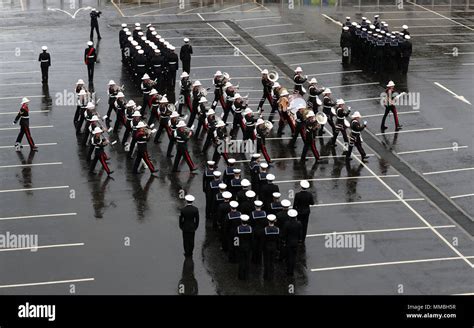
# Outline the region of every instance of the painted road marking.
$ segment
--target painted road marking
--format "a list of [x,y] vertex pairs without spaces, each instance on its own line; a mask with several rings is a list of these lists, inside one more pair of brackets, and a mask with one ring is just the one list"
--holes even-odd
[[[376,233],[383,232],[407,231],[418,230],[425,230],[430,228],[428,227],[422,226],[420,227],[396,228],[388,229],[366,230],[353,231],[337,232],[320,233],[316,234],[309,234],[305,236],[307,237],[324,237],[332,235],[354,234]],[[454,225],[443,225],[439,226],[432,226],[437,229],[453,228],[457,227]]]
[[427,128],[425,129],[421,129],[405,130],[388,132],[380,133],[376,133],[377,136],[395,134],[404,133],[421,132],[434,131],[443,130],[443,128]]
[[75,216],[78,214],[73,212],[71,213],[59,213],[51,214],[31,215],[25,216],[5,217],[0,217],[0,221],[13,220],[27,219],[44,218],[56,217],[71,216]]
[[57,284],[72,283],[81,282],[94,281],[94,278],[83,278],[79,279],[61,280],[52,281],[40,282],[28,283],[16,284],[4,285],[0,285],[0,288],[9,288],[24,287],[35,286],[48,285]]
[[52,162],[48,163],[42,163],[26,164],[8,165],[0,166],[0,169],[5,168],[9,168],[26,167],[43,166],[57,165],[61,165],[64,163],[60,162]]
[[0,252],[14,251],[27,250],[47,249],[52,248],[72,247],[79,246],[83,246],[86,244],[82,243],[71,243],[67,244],[56,244],[39,246],[33,247],[13,248],[0,249]]
[[52,186],[50,187],[40,187],[30,188],[16,189],[12,189],[0,190],[0,193],[17,192],[21,191],[25,191],[30,192],[30,191],[47,190],[62,189],[66,189],[70,187],[68,186]]

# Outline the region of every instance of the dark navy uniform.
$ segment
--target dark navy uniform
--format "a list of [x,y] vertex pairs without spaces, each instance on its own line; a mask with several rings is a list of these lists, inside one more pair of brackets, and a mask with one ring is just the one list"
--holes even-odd
[[349,160],[354,146],[355,145],[359,152],[362,157],[363,160],[367,157],[365,152],[362,146],[361,132],[365,129],[366,126],[355,119],[353,119],[350,124],[351,130],[350,141],[347,153],[346,154],[346,160]]
[[187,204],[180,212],[179,221],[179,226],[182,231],[183,239],[183,243],[185,254],[188,257],[192,256],[194,247],[194,240],[195,232],[198,228],[199,224],[199,212],[198,208],[191,204]]
[[294,218],[291,218],[284,226],[282,230],[282,240],[284,245],[286,249],[287,275],[292,276],[294,275],[294,270],[296,262],[296,258],[298,246],[302,239],[302,231],[303,231],[301,223]]
[[252,251],[252,262],[255,264],[260,265],[262,260],[263,242],[263,231],[266,225],[267,221],[266,217],[267,213],[263,210],[259,210],[255,209],[257,210],[252,211],[250,215],[251,221],[251,225],[254,229],[255,234],[254,237]]
[[306,237],[311,205],[314,205],[314,200],[313,196],[308,190],[303,190],[296,193],[294,201],[293,208],[297,210],[298,214],[297,218],[300,223],[301,221],[302,227],[302,232],[301,241],[304,243]]
[[99,41],[101,38],[101,36],[99,30],[98,18],[100,18],[101,13],[102,15],[101,11],[92,10],[90,14],[91,22],[90,40],[92,41],[93,39],[93,33],[95,28]]
[[45,51],[47,50],[44,50],[39,56],[38,60],[40,63],[41,70],[42,74],[42,82],[44,83],[48,83],[48,72],[49,68],[51,65],[51,59],[50,54]]
[[272,281],[274,276],[274,262],[279,248],[280,234],[280,230],[277,226],[269,225],[264,228],[262,232],[263,253],[264,265],[264,280]]
[[242,224],[237,227],[235,231],[235,235],[238,239],[238,257],[239,261],[238,278],[240,280],[246,280],[248,279],[250,264],[250,258],[252,246],[253,235],[253,231],[252,227],[246,224]]
[[180,50],[180,58],[182,62],[183,70],[185,72],[190,73],[191,59],[191,55],[193,54],[193,50],[191,45],[186,43],[186,44],[183,45]]

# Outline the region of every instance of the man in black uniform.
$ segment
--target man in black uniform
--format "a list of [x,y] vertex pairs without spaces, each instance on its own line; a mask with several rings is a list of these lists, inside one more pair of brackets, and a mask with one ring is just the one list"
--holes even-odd
[[262,185],[259,191],[259,199],[263,201],[265,211],[266,210],[268,210],[270,206],[273,197],[273,193],[278,192],[279,192],[279,186],[273,183],[275,179],[275,175],[271,174],[267,174],[266,177],[266,184]]
[[271,107],[273,108],[274,104],[273,103],[272,93],[272,89],[274,82],[271,81],[268,76],[269,72],[267,69],[263,69],[261,73],[262,76],[261,81],[263,88],[263,94],[258,105],[258,106],[257,110],[261,112],[262,110],[263,112],[263,106],[266,99],[268,99],[269,102]]
[[29,106],[28,108],[29,98],[23,97],[21,104],[21,108],[14,121],[13,124],[15,124],[20,120],[20,132],[16,140],[15,147],[15,151],[20,151],[22,147],[20,144],[25,134],[29,144],[32,151],[37,151],[38,147],[36,147],[33,140],[31,136],[29,125]]
[[324,88],[321,88],[317,86],[318,82],[316,78],[312,78],[309,82],[308,93],[308,98],[307,103],[308,107],[314,111],[315,114],[318,110],[320,103],[321,103],[318,97],[324,90]]
[[276,216],[272,214],[267,215],[268,225],[263,229],[262,234],[263,253],[264,265],[264,280],[268,281],[272,281],[274,276],[274,263],[279,246],[280,236],[280,229],[275,226]]
[[39,56],[38,60],[40,63],[41,70],[42,74],[42,83],[48,83],[48,72],[49,68],[51,65],[51,60],[50,55],[47,51],[47,46],[42,46],[42,52]]
[[95,29],[98,36],[98,40],[102,39],[99,31],[98,17],[99,19],[101,14],[102,14],[101,11],[97,11],[94,7],[90,13],[91,23],[90,39],[92,42],[93,38],[93,34],[94,30]]
[[180,52],[180,58],[182,62],[183,70],[183,72],[188,72],[186,73],[190,74],[191,58],[192,53],[193,55],[193,50],[191,45],[189,44],[189,40],[188,38],[184,38],[184,42],[185,44],[181,47]]
[[316,163],[319,161],[320,157],[319,153],[316,147],[316,140],[318,132],[319,125],[315,118],[315,115],[313,111],[309,111],[306,117],[306,120],[304,124],[305,133],[304,134],[305,138],[303,140],[304,144],[300,160],[303,162],[307,161],[306,157],[308,150],[311,150],[315,158]]
[[[153,176],[158,170],[154,168],[154,166],[150,159],[149,154],[147,150],[147,143],[150,138],[149,134],[145,130],[146,124],[141,121],[137,124],[137,131],[134,137],[135,141],[137,145],[137,153],[133,169],[134,175],[139,173],[138,169],[142,160],[143,160]],[[131,152],[133,150],[131,146]]]
[[289,221],[285,223],[284,227],[282,229],[282,241],[283,245],[286,249],[286,260],[287,268],[286,272],[288,276],[294,276],[294,271],[298,246],[301,243],[303,230],[302,227],[301,222],[297,221],[298,211],[294,209],[288,210]]
[[179,66],[179,62],[178,55],[174,52],[175,48],[174,46],[170,46],[169,48],[170,52],[166,58],[165,60],[165,64],[167,68],[168,72],[168,81],[169,85],[167,87],[166,93],[171,103],[175,103],[175,96],[176,74],[177,70],[178,72]]
[[340,37],[340,45],[342,52],[342,65],[346,65],[351,63],[351,57],[352,37],[348,26],[344,26]]
[[248,279],[250,264],[250,258],[252,246],[253,238],[253,231],[252,227],[248,225],[249,216],[243,213],[240,217],[241,223],[234,232],[235,239],[234,240],[237,244],[239,265],[238,272],[238,280],[246,280]]
[[221,247],[224,252],[227,252],[228,248],[227,231],[225,230],[226,224],[227,216],[231,210],[230,203],[232,196],[231,192],[226,191],[222,193],[223,202],[218,205],[217,209],[217,213],[215,219],[216,222],[213,222],[213,225],[216,224],[219,231]]
[[343,99],[338,99],[336,102],[336,123],[335,125],[336,127],[334,135],[333,135],[331,143],[334,148],[337,144],[336,142],[339,132],[341,132],[345,144],[345,148],[347,148],[348,144],[348,138],[346,130],[347,126],[346,125],[346,118],[350,113],[350,108],[346,109],[344,107],[345,103]]
[[362,142],[360,134],[366,127],[366,120],[362,125],[360,121],[361,115],[357,110],[351,117],[352,119],[350,125],[351,130],[350,141],[347,153],[346,154],[346,161],[352,160],[351,155],[354,145],[356,146],[361,156],[362,161],[366,162],[369,159],[362,147]]
[[310,212],[310,206],[315,204],[314,203],[313,195],[307,190],[310,186],[309,182],[306,180],[302,180],[300,183],[302,190],[296,193],[294,201],[293,208],[298,211],[298,215],[297,219],[302,225],[302,234],[301,239],[304,245],[306,236]]
[[91,41],[87,41],[88,48],[85,49],[84,56],[84,60],[87,67],[89,83],[91,84],[93,83],[94,71],[94,66],[96,61],[96,57],[97,55],[96,50],[93,46],[93,42]]
[[162,83],[163,85],[163,74],[164,58],[159,49],[155,49],[154,52],[154,56],[151,58],[150,63],[151,69],[151,73],[156,82],[158,90],[162,95],[164,90]]
[[186,206],[182,209],[179,218],[179,226],[182,231],[183,239],[184,252],[185,257],[192,257],[193,253],[195,232],[198,228],[199,224],[199,212],[198,208],[193,205],[195,197],[191,195],[186,195],[185,198],[186,202]]

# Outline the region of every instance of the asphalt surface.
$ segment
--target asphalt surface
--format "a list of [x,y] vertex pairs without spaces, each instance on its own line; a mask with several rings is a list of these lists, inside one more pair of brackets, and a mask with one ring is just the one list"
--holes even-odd
[[[177,294],[180,282],[192,287],[190,293],[209,294],[289,294],[289,284],[295,285],[295,294],[398,294],[402,284],[404,294],[461,294],[473,292],[473,239],[456,221],[445,214],[402,174],[365,144],[366,152],[372,155],[367,165],[354,159],[349,167],[340,157],[341,145],[334,154],[321,144],[329,141],[324,137],[318,147],[327,160],[315,166],[310,159],[304,166],[296,160],[301,152],[301,140],[294,151],[287,147],[288,140],[269,140],[267,147],[272,158],[279,158],[271,169],[285,198],[298,187],[298,180],[313,179],[311,188],[318,203],[312,211],[305,251],[300,251],[296,278],[288,279],[279,265],[276,282],[263,283],[260,268],[253,268],[250,281],[244,283],[237,281],[237,266],[227,263],[214,233],[203,219],[197,233],[194,261],[184,261],[181,236],[177,223],[178,210],[183,205],[178,196],[181,189],[196,196],[196,204],[204,211],[204,197],[200,188],[202,175],[190,176],[185,165],[179,174],[171,174],[171,163],[164,155],[166,144],[148,146],[160,172],[157,178],[149,178],[148,173],[135,178],[120,146],[108,151],[115,179],[106,179],[105,174],[90,178],[82,149],[78,144],[72,125],[75,107],[57,102],[65,92],[72,92],[76,79],[88,77],[81,56],[89,35],[88,12],[78,12],[74,19],[64,13],[47,10],[41,2],[28,1],[8,3],[4,1],[0,7],[1,20],[0,35],[0,116],[1,232],[38,234],[40,245],[52,247],[37,250],[1,251],[0,294],[69,294],[73,283],[77,294]],[[255,108],[261,95],[260,68],[275,69],[280,72],[280,83],[292,88],[279,62],[291,68],[302,66],[306,74],[312,76],[368,118],[370,131],[394,153],[430,182],[469,216],[473,216],[472,107],[438,86],[436,82],[472,103],[473,20],[472,8],[405,4],[403,11],[387,4],[379,7],[354,7],[357,3],[346,2],[344,7],[294,7],[234,3],[178,8],[174,5],[124,5],[119,7],[83,0],[76,8],[90,5],[103,10],[100,27],[103,38],[98,46],[100,62],[96,65],[95,88],[103,103],[98,110],[105,115],[106,84],[111,78],[124,84],[126,97],[140,100],[120,62],[118,31],[121,22],[154,23],[162,36],[179,48],[183,37],[190,37],[195,52],[191,68],[191,78],[211,87],[212,74],[218,69],[229,73],[244,95],[248,93],[250,106]],[[408,76],[376,76],[363,72],[357,67],[343,68],[340,63],[339,26],[333,21],[343,21],[346,15],[359,19],[363,16],[372,17],[376,12],[392,26],[410,25],[414,51]],[[382,109],[377,99],[388,79],[393,79],[401,91],[420,92],[422,105],[416,110],[408,106],[399,108],[404,129],[399,134],[393,134],[393,120],[389,118],[387,134],[378,136]],[[27,147],[18,155],[12,147],[19,128],[11,124],[22,96],[30,96],[32,136],[41,149],[31,158]],[[326,248],[324,236],[333,232],[359,233],[365,236],[365,250]],[[49,89],[42,88],[37,57],[42,44],[48,45],[52,58]],[[190,146],[193,159],[201,165],[213,154],[200,154],[202,139]],[[243,38],[233,24],[226,24],[230,19],[253,39]],[[251,44],[257,42],[272,56],[267,56]],[[459,56],[452,56],[453,47],[458,47]],[[61,8],[59,2],[45,6]],[[64,10],[74,13],[65,3]],[[241,50],[234,56],[234,46]],[[402,193],[403,201],[395,195]]]

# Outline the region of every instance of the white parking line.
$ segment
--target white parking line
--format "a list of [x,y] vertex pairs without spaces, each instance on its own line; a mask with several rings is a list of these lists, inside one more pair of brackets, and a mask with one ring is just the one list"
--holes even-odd
[[467,44],[474,44],[474,42],[442,42],[438,43],[425,43],[425,45],[435,45],[439,46],[450,45],[455,45],[462,44],[460,45]]
[[83,278],[79,279],[62,280],[52,281],[40,282],[28,283],[18,284],[4,285],[0,285],[0,288],[7,288],[26,287],[33,286],[50,285],[55,284],[74,283],[81,282],[94,281],[94,278]]
[[[409,111],[403,112],[399,112],[397,113],[398,115],[411,114],[419,113],[420,111],[415,110],[411,110]],[[378,114],[374,114],[364,115],[364,118],[371,117],[377,117],[385,115],[383,114],[385,113],[380,113]],[[332,88],[334,87],[329,87]]]
[[83,246],[86,244],[82,243],[71,243],[67,244],[55,244],[32,247],[14,248],[8,248],[0,249],[0,253],[1,252],[15,251],[28,250],[47,249],[52,248],[73,247],[79,246]]
[[42,187],[28,188],[16,189],[12,189],[0,190],[0,193],[4,193],[15,192],[25,191],[29,192],[30,191],[47,190],[62,189],[66,189],[70,187],[68,186],[52,186],[50,187]]
[[[373,179],[376,177],[372,176],[351,176],[353,177],[347,176],[349,177],[339,177],[319,178],[307,179],[301,178],[303,179],[290,180],[286,180],[274,181],[275,184],[294,183],[298,183],[302,180],[313,181],[327,181],[344,180],[348,180],[369,179]],[[388,178],[401,177],[398,175],[386,175],[382,176],[379,177],[383,178]]]
[[[272,162],[279,161],[294,160],[298,160],[302,157],[288,157],[286,158],[272,158]],[[345,155],[338,155],[334,156],[330,155],[331,156],[320,156],[320,159],[324,159],[341,158],[345,158]],[[243,163],[250,162],[250,160],[236,160],[236,163]],[[316,158],[315,157],[306,157],[307,160],[311,160]],[[367,154],[367,157],[372,157],[375,155],[373,154]]]
[[157,12],[167,9],[176,8],[178,8],[179,7],[175,5],[177,4],[175,4],[171,6],[158,9],[145,12],[134,15],[132,16],[134,17],[138,17],[143,16],[150,13]]
[[272,27],[289,26],[294,24],[288,23],[285,24],[275,24],[269,25],[255,26],[243,28],[245,30],[255,29],[264,28]]
[[474,65],[474,63],[463,63],[462,65],[466,66],[470,66]]
[[[205,40],[210,39],[222,39],[221,37],[217,36],[204,36],[202,37],[190,37],[194,40],[201,39]],[[182,40],[183,38],[183,36],[178,36],[180,37],[167,37],[164,39],[169,40]],[[240,41],[241,37],[239,36],[230,36],[227,38],[232,39],[239,39]]]
[[419,129],[407,130],[395,131],[379,133],[376,133],[377,136],[386,135],[403,133],[422,132],[434,131],[443,130],[443,128],[427,128],[425,129]]
[[26,164],[8,165],[0,166],[0,169],[4,168],[8,168],[25,167],[44,166],[55,165],[61,165],[64,163],[60,162],[52,162],[48,163],[40,163]]
[[427,37],[434,36],[459,36],[470,35],[474,35],[474,33],[438,33],[434,34],[411,34],[411,36],[416,37],[424,37],[429,36]]
[[[394,203],[398,203],[402,201],[398,199],[384,199],[382,200],[358,201],[350,202],[325,203],[310,205],[312,207],[320,207],[339,206],[356,205],[375,204]],[[426,199],[422,198],[413,198],[411,199],[405,199],[405,201],[411,201],[409,202],[418,201],[422,201]],[[373,178],[377,178],[379,177],[375,177]]]
[[323,49],[319,50],[315,50],[301,51],[291,52],[275,54],[278,56],[293,55],[297,54],[312,53],[325,52],[332,51],[329,49]]
[[[44,143],[40,144],[36,144],[36,146],[48,146],[57,145],[57,143]],[[15,146],[13,145],[8,145],[6,146],[0,146],[0,149],[6,149],[15,148]],[[24,147],[29,147],[29,145],[24,145]]]
[[[429,229],[429,227],[423,226],[419,227],[397,228],[388,229],[366,230],[353,231],[337,232],[320,233],[316,234],[309,234],[305,236],[307,237],[324,237],[332,235],[355,234],[377,233],[382,232],[408,231],[417,230],[424,230]],[[439,226],[433,226],[433,228],[437,229],[454,228],[457,226],[453,225],[441,225]]]
[[443,18],[451,21],[458,25],[462,26],[470,30],[474,31],[474,29],[470,27],[456,21],[437,12],[420,5],[407,0],[407,2],[413,5],[423,9],[430,12]]
[[454,260],[463,260],[469,262],[467,259],[470,258],[474,258],[474,256],[460,256],[458,257],[434,258],[429,259],[409,260],[402,261],[384,262],[373,263],[353,265],[341,266],[332,267],[318,268],[311,269],[312,272],[318,272],[325,271],[338,270],[358,268],[372,267],[381,266],[395,265],[404,264],[423,263],[430,262],[447,261]]
[[[17,52],[13,49],[14,50],[4,50],[0,51],[0,53],[13,53]],[[36,51],[32,50],[23,50],[22,48],[21,52],[29,52],[33,53]]]
[[474,194],[470,193],[472,194],[468,194],[460,195],[452,196],[449,198],[454,199],[461,198],[470,197],[474,196]]
[[329,72],[325,73],[309,74],[306,76],[318,76],[329,75],[342,74],[359,73],[363,71],[361,70],[354,70],[350,71],[345,71]]
[[12,83],[4,84],[0,84],[0,86],[11,86],[28,85],[39,85],[43,83],[37,82],[26,82],[24,83]]
[[295,41],[287,42],[277,43],[269,44],[265,45],[266,47],[277,46],[293,44],[310,43],[319,41],[317,40],[304,40],[302,41]]
[[289,64],[289,66],[302,66],[308,64],[328,63],[333,62],[339,62],[342,60],[338,59],[334,59],[332,60],[327,60],[315,61],[299,63]]
[[397,152],[398,155],[408,154],[421,153],[425,152],[442,151],[447,150],[456,151],[459,149],[464,149],[469,147],[467,146],[453,146],[451,147],[437,148],[427,149],[415,150],[409,151]]
[[432,175],[439,174],[450,173],[466,171],[474,170],[474,167],[469,167],[469,168],[452,169],[450,170],[438,171],[426,172],[422,174],[424,175]]
[[[195,58],[214,58],[229,57],[233,57],[238,58],[242,56],[238,55],[232,54],[227,54],[225,55],[196,55],[192,57]],[[263,55],[259,54],[248,54],[247,57],[260,57]],[[238,51],[241,53],[240,47],[239,49],[237,46]],[[235,46],[234,49],[236,49]]]
[[[8,97],[0,97],[0,100],[14,99],[18,99],[19,101],[23,98],[21,97],[15,96],[11,97],[12,96]],[[33,95],[35,96],[25,96],[23,97],[32,98],[43,98],[46,96],[42,95],[38,95],[40,96]]]
[[22,61],[6,61],[0,62],[0,64],[8,64],[23,63],[32,62],[36,62],[36,60],[24,60]]
[[0,72],[1,75],[14,74],[14,75],[21,74],[29,74],[38,73],[41,71],[28,71],[26,72]]
[[0,26],[0,29],[15,29],[28,28],[28,26],[26,25],[19,25],[13,26],[13,25],[11,26]]
[[321,14],[322,16],[328,19],[332,22],[340,26],[342,26],[342,23],[338,21],[337,21],[325,14]]
[[[457,52],[456,55],[470,55],[474,54],[474,52]],[[447,55],[451,55],[449,56],[453,55],[453,52],[446,52],[442,54]]]
[[304,31],[298,31],[294,32],[288,32],[282,33],[270,34],[254,36],[254,38],[255,38],[274,37],[275,36],[289,35],[302,34],[307,33]]
[[6,217],[0,217],[0,221],[12,220],[29,219],[43,218],[58,217],[71,216],[75,216],[78,214],[76,213],[57,213],[56,214],[52,214],[32,215],[26,216]]
[[[30,129],[34,129],[47,128],[52,128],[55,126],[49,125],[47,126],[30,126]],[[0,131],[14,130],[18,130],[20,128],[16,127],[10,127],[8,128],[0,128]]]

